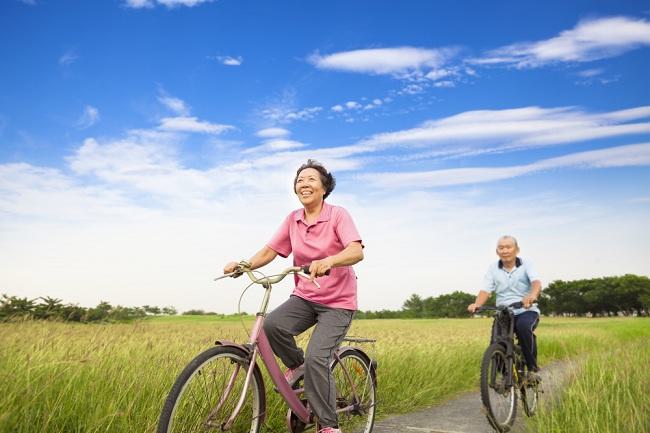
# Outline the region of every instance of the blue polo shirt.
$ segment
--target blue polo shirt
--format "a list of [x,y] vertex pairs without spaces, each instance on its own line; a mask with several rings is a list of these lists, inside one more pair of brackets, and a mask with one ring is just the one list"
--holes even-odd
[[[483,290],[490,293],[496,291],[496,305],[508,305],[520,301],[532,291],[532,282],[539,279],[538,275],[530,262],[517,257],[515,268],[509,273],[502,265],[501,260],[491,265],[488,269],[484,278]],[[515,315],[528,311],[540,312],[536,303],[528,309],[522,308],[515,310]]]

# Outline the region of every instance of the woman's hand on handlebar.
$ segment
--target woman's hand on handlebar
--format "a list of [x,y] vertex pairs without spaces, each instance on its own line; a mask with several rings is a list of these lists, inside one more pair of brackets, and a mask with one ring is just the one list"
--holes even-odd
[[309,267],[310,280],[314,280],[316,277],[320,277],[325,275],[329,275],[330,271],[333,267],[332,261],[331,261],[329,257],[319,260],[314,260]]
[[236,271],[240,263],[232,261],[226,264],[223,269],[223,273],[226,274],[232,273]]

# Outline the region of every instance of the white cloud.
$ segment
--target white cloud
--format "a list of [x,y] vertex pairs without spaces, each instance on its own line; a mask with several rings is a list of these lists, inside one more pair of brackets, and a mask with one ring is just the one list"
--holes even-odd
[[100,118],[99,111],[97,108],[90,105],[84,106],[84,111],[77,121],[77,126],[80,128],[87,128],[97,123]]
[[576,74],[582,77],[588,78],[600,75],[603,73],[603,70],[599,68],[595,69],[591,69],[580,71]]
[[358,175],[363,182],[383,189],[422,188],[442,187],[455,185],[476,184],[512,178],[537,172],[558,168],[574,167],[579,168],[597,168],[635,166],[650,166],[650,143],[636,144],[576,153],[554,158],[547,159],[524,165],[504,167],[477,167],[439,170],[420,172],[377,173]]
[[580,21],[574,29],[563,31],[557,36],[547,40],[529,43],[518,43],[493,50],[481,58],[468,60],[472,63],[487,65],[494,64],[502,64],[522,68],[533,68],[559,62],[587,62],[616,56],[639,47],[650,45],[650,23],[646,20],[619,16]]
[[290,150],[302,148],[306,146],[305,144],[294,140],[283,139],[274,139],[265,141],[262,145],[250,148],[244,151],[245,154],[256,153],[274,152]]
[[421,71],[439,68],[446,63],[448,59],[454,55],[456,50],[447,48],[441,49],[429,49],[405,46],[403,47],[365,49],[341,52],[327,55],[314,54],[309,57],[309,61],[318,68],[361,73],[382,75],[386,74],[404,78],[413,74],[422,75]]
[[190,114],[190,109],[184,101],[178,98],[170,96],[162,92],[158,97],[159,102],[175,113],[182,116],[186,116]]
[[214,0],[126,0],[125,6],[132,8],[151,8],[157,5],[162,5],[167,7],[172,8],[180,6],[192,7],[200,5],[204,3],[212,2]]
[[255,134],[259,137],[266,138],[276,138],[285,137],[291,134],[287,129],[276,127],[268,128],[260,130]]
[[276,106],[268,108],[262,110],[262,116],[266,119],[275,122],[288,124],[300,120],[308,120],[314,118],[322,109],[322,107],[316,106],[297,110],[295,109],[283,106]]
[[331,110],[335,112],[342,112],[346,108],[339,104],[335,105],[336,106],[331,107]]
[[354,110],[362,108],[361,104],[355,101],[349,101],[345,103],[345,106],[347,109]]
[[234,129],[234,127],[230,125],[212,123],[205,121],[200,121],[195,117],[180,116],[176,117],[167,117],[161,119],[159,129],[166,131],[188,132],[214,134],[220,134],[228,130]]
[[645,134],[650,133],[650,122],[625,123],[650,117],[650,106],[631,109],[599,114],[585,113],[575,108],[550,108],[530,107],[501,110],[485,110],[469,111],[442,119],[428,121],[415,128],[393,132],[377,134],[358,143],[365,149],[390,148],[400,147],[425,148],[435,151],[435,155],[468,155],[486,152],[502,151],[562,144],[618,136]]
[[74,50],[69,50],[61,56],[58,60],[59,65],[64,66],[68,66],[75,62],[78,58],[78,56],[75,52]]
[[215,58],[224,65],[229,66],[240,66],[243,62],[243,58],[240,56],[235,57],[227,56],[216,56]]

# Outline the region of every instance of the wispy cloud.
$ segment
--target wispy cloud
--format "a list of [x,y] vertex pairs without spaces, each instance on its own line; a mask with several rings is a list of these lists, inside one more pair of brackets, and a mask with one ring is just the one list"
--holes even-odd
[[322,107],[318,106],[299,109],[295,109],[283,106],[271,106],[273,107],[268,107],[262,110],[262,117],[275,123],[280,123],[287,124],[296,121],[313,119],[318,113],[322,111]]
[[533,68],[560,62],[587,62],[616,56],[639,47],[650,45],[650,22],[644,19],[639,19],[621,16],[596,19],[585,20],[578,23],[575,28],[561,32],[558,36],[543,41],[518,43],[502,47],[488,52],[479,58],[469,59],[467,62],[484,65],[504,65],[519,68]]
[[59,57],[58,61],[59,65],[64,66],[68,66],[75,62],[78,58],[78,56],[74,50],[69,50],[60,57]]
[[166,117],[161,119],[160,122],[159,129],[166,131],[201,133],[214,134],[220,134],[228,130],[234,129],[232,125],[218,124],[199,120],[195,117],[187,116],[179,116],[175,117]]
[[278,138],[285,137],[290,135],[290,131],[286,129],[277,127],[267,128],[257,131],[256,136],[264,138]]
[[235,57],[229,56],[216,56],[212,57],[224,65],[229,66],[240,66],[243,62],[243,58],[240,56]]
[[85,106],[82,114],[77,121],[77,127],[84,129],[89,127],[97,123],[100,118],[99,111],[96,107],[89,105]]
[[37,4],[36,0],[17,0],[20,1],[22,3],[32,6],[36,5]]
[[172,8],[180,6],[192,7],[200,5],[204,3],[208,3],[214,0],[125,0],[125,6],[138,9],[145,8],[152,8],[158,5],[162,5],[167,7]]
[[159,102],[172,111],[177,114],[185,116],[190,114],[190,107],[182,100],[178,98],[170,96],[164,93],[161,93],[158,98]]
[[351,72],[382,75],[386,74],[401,77],[424,70],[431,71],[443,66],[449,57],[456,53],[454,49],[429,49],[405,46],[403,47],[362,49],[335,53],[326,55],[312,54],[308,59],[316,68]]
[[560,168],[574,167],[579,168],[600,168],[634,166],[650,166],[650,143],[642,143],[571,154],[559,157],[546,159],[529,164],[505,167],[478,167],[451,169],[417,172],[381,173],[364,174],[357,177],[365,182],[379,188],[428,188],[481,183],[507,179],[537,172]]
[[633,122],[650,117],[650,105],[632,109],[603,113],[590,114],[573,107],[553,108],[529,107],[503,110],[484,110],[470,111],[438,120],[427,121],[418,127],[394,132],[377,134],[356,144],[365,150],[393,148],[428,149],[431,157],[470,155],[488,152],[510,151],[519,149],[563,144],[610,137],[650,133],[650,122]]

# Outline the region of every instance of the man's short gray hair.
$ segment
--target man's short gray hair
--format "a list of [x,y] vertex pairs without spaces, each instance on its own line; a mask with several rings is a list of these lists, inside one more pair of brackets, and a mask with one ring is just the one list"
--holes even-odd
[[517,240],[513,236],[509,235],[502,235],[498,240],[497,245],[498,247],[499,242],[501,242],[503,240],[507,240],[509,239],[513,241],[515,245],[516,248],[519,248]]

